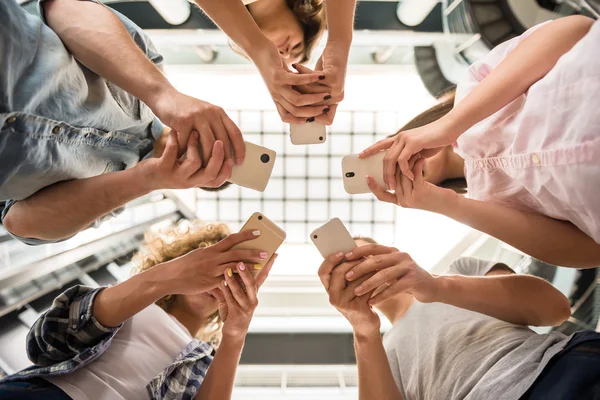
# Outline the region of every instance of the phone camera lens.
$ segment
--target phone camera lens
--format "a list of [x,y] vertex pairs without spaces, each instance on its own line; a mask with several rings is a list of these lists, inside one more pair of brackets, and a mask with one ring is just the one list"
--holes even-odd
[[355,176],[355,173],[353,172],[348,172],[344,175],[348,178],[351,178]]
[[264,218],[262,216],[258,216],[258,220],[262,220]]
[[316,239],[319,237],[317,235],[313,235],[313,238]]
[[322,136],[320,136],[319,139],[321,141],[323,141],[324,140]]
[[270,161],[270,156],[267,154],[262,154],[260,158],[261,161],[266,164],[267,163]]

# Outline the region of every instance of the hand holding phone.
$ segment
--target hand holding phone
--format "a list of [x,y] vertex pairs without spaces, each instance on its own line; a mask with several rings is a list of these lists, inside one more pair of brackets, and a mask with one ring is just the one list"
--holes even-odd
[[322,124],[317,123],[313,123],[299,124],[290,124],[290,136],[292,144],[297,145],[318,144],[325,143],[326,139],[326,126]]
[[339,252],[346,254],[358,246],[342,222],[339,218],[334,218],[315,230],[311,234],[311,239],[323,257],[326,258],[332,254]]
[[381,151],[373,155],[362,159],[357,155],[351,155],[345,156],[342,160],[342,169],[344,189],[347,193],[352,194],[371,193],[366,180],[366,175],[373,177],[381,187],[385,188],[384,173],[384,158],[387,151]]
[[256,190],[262,192],[265,190],[271,176],[276,157],[276,152],[265,147],[254,144],[249,142],[245,142],[246,148],[246,154],[244,162],[238,165],[234,165],[229,182],[244,187]]

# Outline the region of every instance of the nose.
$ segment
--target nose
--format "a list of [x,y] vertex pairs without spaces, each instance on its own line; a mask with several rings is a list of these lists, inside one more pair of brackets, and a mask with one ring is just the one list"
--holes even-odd
[[290,47],[289,43],[287,43],[282,46],[279,47],[279,52],[283,59],[284,58],[289,58],[290,54]]

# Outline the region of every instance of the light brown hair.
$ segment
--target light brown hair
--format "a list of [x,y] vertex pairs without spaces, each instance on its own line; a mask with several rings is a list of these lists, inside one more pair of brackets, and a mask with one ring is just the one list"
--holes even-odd
[[[157,265],[182,256],[194,250],[211,246],[226,238],[230,233],[229,228],[224,224],[207,225],[199,221],[190,222],[185,221],[158,232],[147,232],[145,236],[145,243],[138,253],[134,255],[132,261],[136,264],[132,270],[133,275],[138,274],[153,268]],[[220,341],[222,324],[218,311],[207,318],[199,332],[191,332],[193,336],[207,342],[216,347]],[[154,303],[167,312],[175,301],[177,295],[167,295]]]
[[303,29],[305,46],[303,56],[300,63],[304,63],[310,60],[311,55],[320,38],[325,30],[326,26],[326,14],[324,4],[324,0],[286,0],[286,3],[296,16]]

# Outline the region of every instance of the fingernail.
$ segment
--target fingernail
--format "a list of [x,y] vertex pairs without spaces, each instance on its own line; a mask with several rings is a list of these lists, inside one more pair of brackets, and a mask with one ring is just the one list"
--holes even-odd
[[222,283],[224,286],[228,286],[227,282],[224,280],[223,279]]
[[239,157],[236,159],[236,162],[238,165],[243,163],[243,158]]
[[227,160],[227,164],[229,167],[233,167],[234,163],[233,159],[229,159]]
[[255,270],[260,270],[264,267],[263,266],[262,264],[257,264],[259,263],[253,265],[253,266]]
[[310,123],[314,122],[315,118],[313,117],[309,118],[305,121],[308,123]]
[[318,79],[320,80],[323,80],[327,78],[323,75],[322,75],[321,76],[320,75]]
[[340,258],[344,256],[345,255],[341,252],[338,252],[336,255],[336,257]]
[[352,278],[350,277],[354,276],[354,271],[350,271],[346,274],[346,278]]
[[255,236],[260,236],[261,232],[260,230],[255,230],[251,233]]
[[360,294],[363,290],[362,284],[361,286],[356,287],[355,292],[356,294]]
[[297,69],[297,65],[298,64],[294,63],[292,65],[293,68]]
[[330,108],[328,107],[324,109],[323,108],[323,113],[328,113],[330,110]]
[[344,256],[347,258],[352,257],[353,253],[354,252],[349,252]]
[[364,153],[364,151],[363,151],[359,153],[359,157],[363,155]]
[[232,277],[233,275],[233,273],[230,267],[226,272],[229,277]]
[[326,95],[325,97],[324,95],[324,100],[328,100],[332,98],[332,96],[330,95]]
[[245,264],[240,262],[238,265],[238,270],[242,271],[246,269]]
[[260,258],[263,259],[267,259],[268,257],[268,253],[266,252],[261,252],[260,254]]

